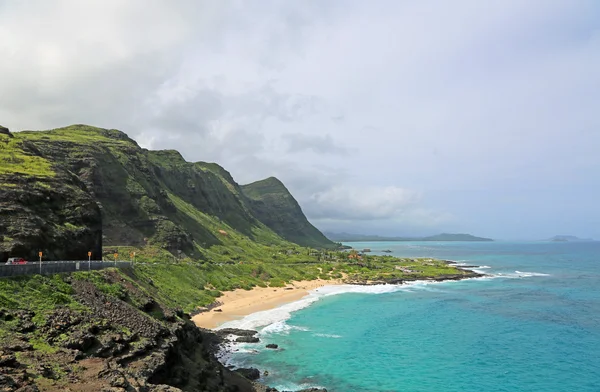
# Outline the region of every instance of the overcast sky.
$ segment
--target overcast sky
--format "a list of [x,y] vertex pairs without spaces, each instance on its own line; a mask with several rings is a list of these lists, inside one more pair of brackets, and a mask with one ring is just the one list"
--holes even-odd
[[214,161],[228,169],[240,184],[272,176],[280,178],[297,198],[310,220],[320,229],[346,232],[409,235],[461,232],[504,239],[543,238],[558,234],[600,237],[600,0],[559,0],[355,1],[350,0],[160,1],[138,0],[0,1],[0,124],[15,130],[52,128],[77,123],[120,129],[149,149],[177,148],[188,161]]

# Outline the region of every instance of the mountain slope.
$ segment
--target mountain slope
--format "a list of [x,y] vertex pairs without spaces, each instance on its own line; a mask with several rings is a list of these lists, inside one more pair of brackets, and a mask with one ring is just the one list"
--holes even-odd
[[243,193],[251,200],[251,206],[254,213],[264,224],[283,237],[304,246],[321,247],[335,247],[334,243],[328,239],[316,228],[307,220],[299,205],[288,190],[281,181],[273,177],[242,186]]
[[38,252],[43,252],[43,259],[84,259],[91,250],[94,260],[102,255],[102,219],[100,207],[89,193],[85,184],[76,176],[43,157],[35,144],[12,134],[4,127],[0,133],[0,262],[4,262],[10,256],[18,256],[33,260],[38,260]]
[[[49,191],[39,191],[34,184],[45,184],[44,188],[59,190],[67,185],[80,191],[61,192],[67,206],[86,205],[85,214],[93,214],[95,209],[102,228],[104,246],[121,245],[165,249],[178,257],[227,261],[233,258],[263,257],[269,246],[291,247],[290,241],[303,241],[302,235],[286,236],[296,231],[285,226],[297,223],[282,221],[276,233],[256,216],[253,204],[225,170],[216,164],[186,162],[177,151],[148,151],[120,131],[97,128],[84,125],[73,126],[47,131],[24,131],[2,136],[5,147],[1,153],[0,183],[8,184],[0,188],[0,200],[4,200],[17,189],[20,194],[45,196]],[[15,233],[20,229],[3,225],[0,229],[3,236],[0,250],[4,251],[4,259],[8,254],[15,255],[23,249],[14,244]],[[35,222],[45,216],[44,211],[34,211],[15,196],[9,204],[24,210],[22,221]],[[38,238],[31,243],[37,243],[46,248],[58,248],[41,233],[22,234]],[[77,250],[78,260],[85,257],[92,244],[87,240],[82,249]],[[83,228],[83,221],[71,221],[60,218],[59,223],[65,222]],[[2,220],[8,216],[9,210],[3,209],[0,213]],[[26,185],[15,186],[20,182]]]

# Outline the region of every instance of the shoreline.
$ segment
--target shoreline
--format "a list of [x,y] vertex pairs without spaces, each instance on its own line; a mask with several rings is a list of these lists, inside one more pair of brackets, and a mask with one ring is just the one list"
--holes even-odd
[[294,281],[283,287],[255,287],[251,290],[237,289],[233,291],[223,292],[222,296],[217,299],[219,305],[210,307],[210,305],[208,310],[194,315],[192,319],[196,326],[207,329],[215,329],[227,322],[241,319],[251,314],[280,307],[288,303],[296,302],[308,295],[310,291],[325,286],[348,284],[341,279],[337,279],[325,280],[321,279],[306,281]]
[[310,291],[326,286],[351,285],[364,286],[387,285],[403,285],[404,283],[417,281],[430,282],[454,281],[477,278],[485,278],[487,274],[475,271],[469,268],[479,266],[459,266],[460,262],[449,260],[441,260],[448,264],[454,266],[467,274],[451,274],[425,278],[417,277],[410,277],[378,281],[364,280],[349,280],[347,276],[337,279],[325,280],[321,279],[298,281],[293,281],[282,287],[255,287],[250,290],[238,289],[231,291],[227,291],[212,304],[207,307],[205,311],[193,315],[191,319],[197,327],[214,330],[228,322],[238,320],[255,313],[274,309],[289,303],[296,302],[309,295]]

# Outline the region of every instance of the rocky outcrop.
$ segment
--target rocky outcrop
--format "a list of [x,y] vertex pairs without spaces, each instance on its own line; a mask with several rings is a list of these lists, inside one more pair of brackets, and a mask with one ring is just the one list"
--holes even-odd
[[260,341],[258,337],[248,336],[240,336],[242,337],[238,337],[235,341],[238,343],[257,343]]
[[253,336],[259,333],[255,330],[249,330],[234,328],[224,328],[216,331],[214,332],[220,336],[234,335],[237,336]]
[[258,369],[254,368],[240,368],[235,371],[237,372],[246,378],[250,380],[258,380],[260,377],[260,372]]
[[15,137],[14,136],[9,130],[9,129],[5,127],[0,125],[0,135],[5,135],[11,138]]
[[[182,313],[166,308],[156,301],[148,313],[138,308],[138,299],[148,295],[135,286],[129,285],[121,298],[103,293],[93,283],[83,280],[74,280],[70,283],[75,297],[81,308],[59,307],[45,316],[45,322],[30,329],[29,324],[36,316],[35,312],[20,310],[0,310],[0,322],[9,324],[11,339],[0,343],[0,390],[13,391],[36,390],[38,381],[44,379],[46,383],[61,385],[67,382],[71,390],[92,390],[116,392],[181,391],[247,392],[256,390],[254,384],[244,377],[223,367],[215,358],[214,353],[221,339],[208,331],[199,329]],[[34,338],[50,348],[42,352],[33,348],[28,340]],[[106,272],[109,285],[119,282],[118,277]]]
[[43,259],[60,260],[87,259],[87,252],[92,251],[94,260],[102,256],[102,220],[100,207],[83,182],[76,176],[59,166],[55,166],[41,156],[39,149],[33,143],[15,138],[6,138],[5,134],[0,134],[0,166],[4,166],[0,173],[0,264],[12,256],[33,260],[38,260],[38,252],[43,252]]

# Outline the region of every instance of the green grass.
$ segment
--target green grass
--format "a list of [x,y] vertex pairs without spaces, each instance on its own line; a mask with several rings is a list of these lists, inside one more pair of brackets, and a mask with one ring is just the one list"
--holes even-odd
[[15,138],[25,138],[34,141],[41,141],[48,140],[74,143],[92,145],[99,142],[120,145],[131,143],[122,137],[124,134],[116,130],[109,130],[81,124],[44,131],[24,131],[14,133]]
[[10,138],[5,135],[0,135],[0,175],[7,174],[15,174],[28,176],[47,177],[54,177],[55,174],[49,161],[39,156],[32,155],[23,150],[23,142],[19,137]]
[[0,308],[15,309],[26,309],[31,310],[37,313],[51,310],[60,305],[76,305],[72,297],[73,291],[71,286],[63,280],[59,274],[48,277],[37,275],[26,277],[17,277],[9,279],[0,279]]

